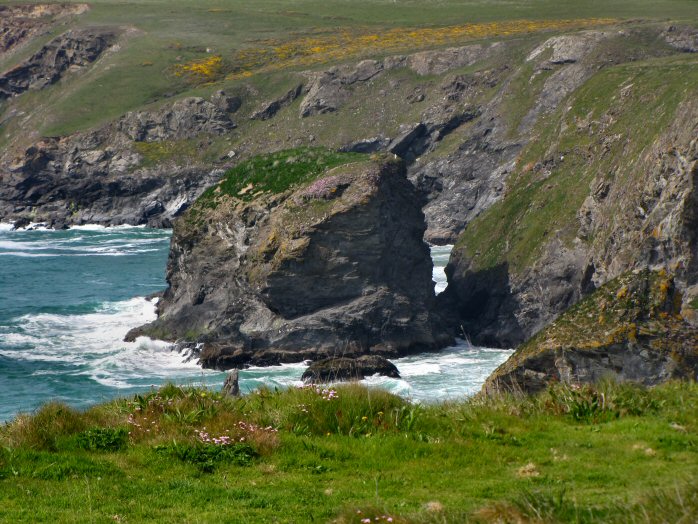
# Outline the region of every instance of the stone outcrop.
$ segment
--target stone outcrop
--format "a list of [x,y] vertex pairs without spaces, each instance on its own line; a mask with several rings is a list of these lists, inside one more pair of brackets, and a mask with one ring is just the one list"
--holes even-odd
[[[142,334],[174,341],[183,339],[200,346],[200,363],[206,367],[228,369],[248,364],[265,365],[335,356],[354,357],[369,353],[392,357],[442,347],[452,340],[441,333],[439,319],[433,315],[434,296],[429,251],[422,239],[425,227],[418,196],[406,177],[403,163],[384,157],[334,168],[317,179],[278,193],[259,192],[254,183],[239,189],[234,196],[223,192],[231,180],[206,193],[175,225],[167,271],[168,288],[158,306],[159,319],[129,334],[131,339]],[[314,162],[292,153],[284,162]]]
[[452,70],[467,66],[486,59],[495,53],[503,51],[504,46],[501,42],[488,45],[472,45],[442,50],[425,51],[406,56],[402,55],[388,57],[382,60],[365,60],[356,64],[333,67],[326,71],[315,73],[308,73],[309,81],[308,90],[300,105],[300,116],[305,117],[338,111],[352,95],[353,89],[358,85],[366,83],[382,75],[386,72],[400,68],[408,68],[420,76],[433,75],[442,75]]
[[322,383],[360,380],[376,374],[392,378],[400,378],[398,368],[384,357],[377,355],[363,355],[356,358],[330,358],[312,362],[301,378],[306,383]]
[[[235,126],[228,113],[212,102],[199,97],[189,97],[177,101],[170,106],[158,111],[145,111],[128,113],[118,121],[116,128],[118,132],[122,133],[130,140],[136,142],[148,142],[168,140],[179,140],[191,138],[201,134],[220,135],[232,130]],[[216,100],[221,100],[221,96],[217,93]]]
[[99,28],[68,31],[54,39],[28,59],[17,66],[0,74],[0,101],[19,94],[30,89],[34,90],[41,89],[56,82],[69,71],[89,65],[100,57],[116,40],[117,36],[115,32]]
[[219,179],[224,171],[202,164],[178,165],[169,163],[164,159],[154,166],[142,165],[149,144],[223,135],[236,127],[227,109],[238,109],[238,105],[223,93],[218,92],[209,100],[197,97],[184,98],[158,110],[133,112],[95,131],[59,138],[47,138],[28,148],[22,157],[13,160],[12,164],[0,167],[0,220],[28,220],[46,223],[55,227],[81,223],[118,224],[147,224],[157,227],[169,227],[173,219],[181,214],[205,189]]
[[650,386],[672,379],[698,379],[698,329],[685,321],[681,316],[682,298],[674,283],[674,279],[664,271],[643,270],[628,273],[606,284],[572,308],[522,346],[489,377],[483,389],[486,393],[509,392],[533,393],[545,388],[550,382],[561,382],[574,385],[596,382],[603,379],[635,382]]
[[672,47],[681,51],[694,53],[698,52],[698,29],[688,26],[669,26],[662,34],[666,42]]
[[298,84],[282,96],[281,97],[266,103],[258,110],[252,114],[250,118],[254,120],[267,120],[275,116],[278,112],[280,110],[294,102],[301,94],[303,90],[303,84]]

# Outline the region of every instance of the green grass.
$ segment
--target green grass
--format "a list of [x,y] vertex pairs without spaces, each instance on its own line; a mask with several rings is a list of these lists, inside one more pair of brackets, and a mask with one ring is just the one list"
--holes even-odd
[[[610,384],[574,389],[558,386],[536,397],[479,399],[418,406],[385,392],[356,385],[322,389],[263,390],[238,399],[226,399],[209,390],[166,386],[158,391],[100,405],[81,413],[52,403],[32,415],[23,415],[0,428],[0,520],[6,522],[149,522],[360,522],[360,518],[392,518],[394,522],[474,522],[515,521],[516,514],[546,522],[645,522],[643,515],[683,514],[688,521],[698,512],[698,386],[694,383],[673,383],[650,390]],[[201,441],[199,430],[209,438],[227,434],[233,442],[227,447]],[[110,448],[123,428],[129,428],[127,447]],[[83,446],[87,434],[96,445]]]
[[230,196],[245,201],[249,201],[263,194],[280,194],[291,188],[308,183],[330,168],[365,159],[366,155],[354,153],[340,153],[321,148],[302,147],[269,154],[256,156],[230,169],[219,183],[206,191],[197,202],[198,206],[215,207],[218,197]]
[[[423,1],[401,0],[398,6],[393,0],[359,0],[351,2],[343,0],[260,0],[252,3],[241,0],[206,0],[198,2],[187,0],[134,0],[122,2],[96,0],[87,14],[67,20],[67,26],[107,26],[123,30],[119,51],[108,55],[84,75],[74,75],[47,90],[38,97],[27,97],[16,105],[19,110],[41,109],[31,117],[32,126],[46,135],[60,135],[86,128],[117,117],[125,112],[178,95],[198,91],[195,87],[171,74],[174,65],[208,56],[206,48],[228,60],[239,50],[255,46],[270,39],[285,40],[310,35],[332,35],[341,30],[371,31],[381,33],[397,27],[434,27],[458,24],[524,19],[618,18],[623,19],[696,20],[694,0],[594,0],[582,2],[571,0],[531,0],[512,3],[504,0],[446,0],[430,3],[426,10]],[[232,87],[224,82],[217,87]]]

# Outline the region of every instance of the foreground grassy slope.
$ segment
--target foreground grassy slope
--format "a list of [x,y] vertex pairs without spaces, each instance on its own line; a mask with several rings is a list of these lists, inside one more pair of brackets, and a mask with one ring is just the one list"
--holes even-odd
[[698,386],[678,382],[650,390],[608,384],[586,389],[554,388],[536,397],[524,399],[504,398],[418,406],[381,391],[354,386],[325,389],[308,388],[278,392],[261,391],[239,399],[225,399],[211,391],[167,386],[159,391],[98,406],[83,413],[52,403],[31,415],[24,415],[0,428],[0,520],[7,522],[145,522],[360,522],[366,518],[381,522],[656,522],[671,515],[672,522],[690,522],[698,513]]

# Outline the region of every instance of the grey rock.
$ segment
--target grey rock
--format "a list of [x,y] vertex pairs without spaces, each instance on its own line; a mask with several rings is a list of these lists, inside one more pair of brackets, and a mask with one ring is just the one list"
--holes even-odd
[[408,56],[406,60],[406,66],[419,75],[440,75],[452,70],[474,64],[491,56],[503,44],[497,42],[487,45],[478,44],[441,50],[436,50],[419,52]]
[[229,397],[236,397],[240,396],[239,379],[239,369],[234,369],[229,372],[226,378],[222,387],[222,395]]
[[368,138],[356,141],[341,147],[338,151],[345,152],[351,152],[368,154],[386,150],[392,141],[385,137],[379,136],[377,137]]
[[133,112],[94,131],[74,134],[68,137],[44,139],[27,148],[22,157],[14,159],[10,165],[0,166],[4,181],[0,186],[0,219],[10,220],[29,218],[62,225],[96,223],[107,225],[130,224],[145,224],[155,227],[167,227],[210,185],[217,181],[222,172],[205,165],[181,166],[161,164],[153,167],[141,167],[141,157],[135,148],[134,141],[156,141],[189,139],[201,135],[221,135],[236,127],[228,115],[211,102],[192,97],[177,101],[156,111]]
[[132,141],[146,141],[179,140],[193,137],[203,133],[219,135],[236,128],[234,123],[225,112],[211,102],[199,97],[189,97],[177,101],[169,107],[159,111],[131,112],[122,117],[117,125],[117,129]]
[[216,108],[225,113],[234,113],[238,111],[242,105],[242,99],[238,96],[229,96],[224,91],[220,90],[211,96],[210,101]]
[[116,40],[117,36],[115,32],[99,28],[92,29],[73,30],[63,34],[54,39],[33,55],[19,65],[0,75],[0,101],[20,94],[30,89],[37,90],[55,83],[67,73],[70,69],[87,66],[99,58]]
[[670,46],[680,51],[694,53],[698,52],[698,28],[687,26],[669,26],[662,34],[663,37]]
[[349,87],[359,82],[367,82],[381,73],[384,69],[383,63],[375,60],[365,60],[353,66],[346,66],[334,67],[324,72],[311,75],[311,79],[309,89],[300,106],[300,116],[306,117],[335,111],[344,104],[351,95]]
[[338,357],[325,359],[313,362],[300,378],[306,383],[323,383],[360,380],[376,374],[392,378],[401,378],[397,367],[384,357],[376,355],[363,355],[356,358],[350,358]]
[[254,120],[267,120],[275,116],[282,108],[286,107],[295,101],[300,96],[303,91],[303,84],[299,84],[291,89],[281,97],[265,104],[261,109],[252,114],[250,118]]
[[608,379],[618,382],[633,382],[651,386],[674,379],[696,380],[698,376],[698,330],[679,316],[680,295],[668,273],[644,270],[626,274],[606,284],[589,296],[577,307],[566,312],[520,348],[488,378],[483,388],[486,393],[515,392],[536,393],[554,382],[578,385]]
[[[208,219],[194,223],[185,217],[175,223],[167,274],[169,286],[158,306],[159,319],[138,332],[175,340],[197,333],[196,341],[204,344],[199,359],[203,366],[226,370],[246,364],[268,365],[341,355],[351,357],[369,354],[392,356],[442,347],[453,340],[442,332],[440,318],[432,313],[434,297],[429,252],[423,241],[424,225],[418,196],[406,178],[403,164],[386,159],[337,168],[325,177],[335,190],[316,194],[311,186],[293,192],[243,203],[234,199],[220,204]],[[323,200],[322,213],[313,212],[318,199]],[[300,225],[296,217],[306,217]]]

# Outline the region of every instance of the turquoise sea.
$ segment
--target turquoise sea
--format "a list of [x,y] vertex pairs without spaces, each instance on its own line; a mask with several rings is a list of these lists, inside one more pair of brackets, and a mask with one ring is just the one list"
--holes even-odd
[[[85,226],[59,231],[41,229],[12,231],[10,225],[0,224],[0,421],[8,420],[21,411],[31,411],[48,400],[58,400],[79,407],[145,390],[168,381],[183,384],[221,386],[226,373],[200,369],[196,362],[171,349],[167,343],[142,338],[133,343],[122,342],[129,329],[155,319],[154,305],[143,297],[166,286],[164,276],[170,237],[170,231],[127,226],[109,228]],[[402,380],[373,377],[365,381],[419,401],[460,397],[477,391],[488,374],[511,354],[509,350],[478,348],[462,342],[437,354],[416,355],[394,361],[403,376]],[[243,370],[240,375],[242,391],[248,391],[265,384],[273,387],[297,384],[306,365],[300,364]],[[433,248],[434,278],[437,292],[445,288],[444,267],[448,259],[450,247]]]

